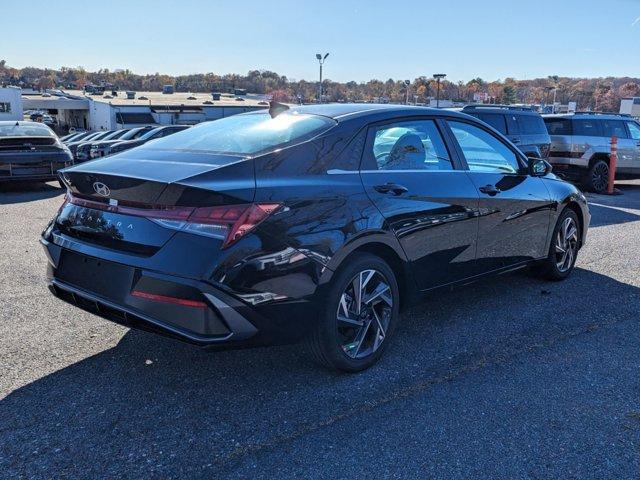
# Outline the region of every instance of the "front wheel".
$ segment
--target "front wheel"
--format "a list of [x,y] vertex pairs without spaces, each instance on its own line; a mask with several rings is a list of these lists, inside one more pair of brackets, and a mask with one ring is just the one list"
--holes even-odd
[[365,253],[352,256],[346,265],[338,271],[328,291],[325,303],[318,317],[318,322],[308,340],[309,347],[316,360],[326,367],[349,372],[361,371],[373,365],[380,357],[396,325],[399,315],[399,294],[398,285],[393,271],[381,258]]
[[561,214],[556,224],[553,235],[548,256],[539,267],[538,272],[545,278],[549,280],[563,280],[569,276],[574,269],[579,247],[581,235],[580,228],[577,216],[575,212],[567,207]]

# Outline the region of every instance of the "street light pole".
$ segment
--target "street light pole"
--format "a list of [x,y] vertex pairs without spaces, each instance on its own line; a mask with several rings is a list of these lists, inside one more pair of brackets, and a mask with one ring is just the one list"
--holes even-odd
[[440,81],[446,77],[446,74],[434,74],[433,77],[437,82],[437,91],[436,104],[436,108],[439,108],[440,92]]
[[408,105],[409,103],[409,94],[410,84],[411,84],[410,80],[406,80],[404,81],[406,88],[406,96],[405,105]]
[[319,76],[318,97],[318,103],[322,103],[322,82],[323,64],[326,59],[329,55],[327,52],[324,56],[320,53],[316,54],[316,59],[318,60],[319,64]]

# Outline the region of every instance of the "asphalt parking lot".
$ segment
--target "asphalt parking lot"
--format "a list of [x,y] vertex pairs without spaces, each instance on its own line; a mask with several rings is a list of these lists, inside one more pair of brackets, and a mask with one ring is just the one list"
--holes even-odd
[[62,201],[62,193],[52,185],[13,187],[0,192],[0,279],[0,478],[533,478],[639,478],[640,470],[640,181],[618,183],[623,195],[614,197],[591,195],[592,227],[572,278],[562,283],[545,283],[520,272],[435,296],[407,312],[387,355],[375,367],[359,375],[341,375],[321,370],[307,360],[306,352],[298,346],[212,353],[149,334],[125,329],[62,303],[47,292],[44,281],[45,258],[38,243],[39,234]]

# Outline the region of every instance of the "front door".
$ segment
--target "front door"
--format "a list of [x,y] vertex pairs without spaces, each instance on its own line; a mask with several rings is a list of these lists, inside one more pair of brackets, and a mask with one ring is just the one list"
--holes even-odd
[[479,226],[477,250],[477,263],[478,273],[482,273],[518,264],[518,263],[547,256],[546,246],[551,210],[554,206],[549,193],[542,179],[528,176],[518,153],[491,132],[475,124],[450,120],[448,124],[468,167],[468,174],[479,195]]
[[640,125],[636,122],[631,121],[627,121],[626,123],[629,133],[630,139],[633,145],[634,150],[633,161],[629,171],[626,173],[640,174]]
[[395,234],[411,263],[412,272],[420,289],[426,289],[445,284],[471,276],[475,268],[475,256],[478,221],[477,217],[478,193],[470,179],[462,168],[454,162],[444,143],[439,125],[434,119],[414,119],[370,126],[362,160],[361,177],[367,193],[385,219],[388,226]]

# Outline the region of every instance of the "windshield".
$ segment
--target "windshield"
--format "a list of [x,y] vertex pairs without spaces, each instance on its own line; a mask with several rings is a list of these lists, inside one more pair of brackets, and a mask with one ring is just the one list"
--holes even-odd
[[193,127],[147,144],[140,148],[158,150],[177,150],[244,155],[254,155],[299,143],[314,137],[328,130],[336,124],[335,120],[325,117],[305,114],[283,113],[273,118],[267,113],[255,113],[257,114],[235,115],[214,121],[202,123]]
[[139,138],[140,136],[148,131],[149,130],[144,128],[140,127],[142,128],[135,128],[131,130],[130,130],[120,137],[121,140],[127,140]]
[[39,124],[21,124],[17,125],[14,124],[10,125],[0,125],[0,137],[27,136],[35,136],[56,137],[53,131],[45,125]]

